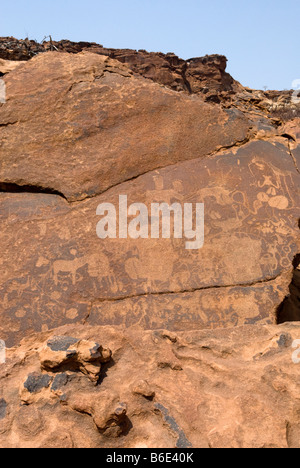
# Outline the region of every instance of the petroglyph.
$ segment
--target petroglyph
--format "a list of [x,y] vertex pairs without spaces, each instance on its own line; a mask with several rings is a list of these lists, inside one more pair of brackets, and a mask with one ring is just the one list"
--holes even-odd
[[[9,345],[22,337],[27,330],[41,330],[76,321],[96,324],[137,325],[147,328],[166,328],[173,330],[200,328],[232,327],[249,323],[275,323],[277,306],[285,299],[291,279],[293,258],[299,251],[299,197],[300,177],[285,146],[260,141],[245,145],[234,153],[228,152],[211,157],[182,163],[148,173],[131,182],[116,187],[103,195],[50,215],[56,205],[52,206],[44,195],[28,194],[22,201],[23,217],[18,217],[18,231],[11,233],[16,219],[10,214],[0,233],[1,258],[0,263],[1,281],[0,285],[3,338]],[[186,251],[183,239],[99,239],[96,234],[97,217],[96,208],[101,203],[111,203],[117,206],[120,192],[127,195],[129,204],[140,202],[149,207],[153,203],[192,203],[203,202],[205,206],[205,243],[200,251]],[[43,217],[43,237],[39,239],[39,218],[31,222],[32,214],[25,204],[32,205],[31,198]],[[19,194],[11,198],[11,206],[18,206]],[[12,213],[9,202],[5,197],[5,210]]]
[[97,278],[104,271],[108,271],[109,267],[109,262],[106,256],[102,255],[100,258],[97,254],[87,257],[74,258],[73,260],[58,260],[53,263],[53,279],[56,286],[58,285],[59,274],[69,274],[72,279],[72,284],[75,285],[76,283],[76,277],[79,270],[83,267],[87,265],[88,269],[88,273],[90,277]]

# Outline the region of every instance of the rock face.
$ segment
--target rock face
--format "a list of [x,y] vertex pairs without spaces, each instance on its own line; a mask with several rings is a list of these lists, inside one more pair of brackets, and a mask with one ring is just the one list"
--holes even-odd
[[[45,191],[59,192],[69,200],[74,201],[97,195],[115,185],[149,171],[181,161],[205,157],[221,147],[228,147],[245,140],[250,125],[241,112],[214,107],[195,97],[190,97],[173,92],[140,78],[133,77],[131,71],[117,62],[95,54],[85,53],[73,56],[54,52],[40,55],[17,69],[5,79],[7,91],[7,103],[1,109],[1,159],[0,178],[1,184],[37,187]],[[209,129],[207,122],[213,123]]]
[[0,76],[2,76],[12,71],[19,66],[22,62],[15,61],[11,61],[0,59]]
[[237,107],[246,112],[253,108],[257,112],[269,113],[278,119],[289,120],[296,117],[300,117],[300,105],[292,102],[293,91],[258,91],[243,87],[226,72],[227,58],[220,55],[212,55],[184,60],[172,53],[167,54],[150,52],[143,50],[117,49],[107,48],[95,43],[82,42],[76,43],[68,40],[54,41],[50,37],[41,44],[31,40],[18,40],[12,37],[0,38],[0,59],[15,61],[28,61],[39,54],[51,51],[64,52],[75,54],[83,52],[88,52],[112,58],[126,65],[132,72],[176,91],[181,91],[188,94],[200,94],[206,101],[220,103],[228,107]]
[[[172,54],[107,49],[100,45],[65,41],[40,44],[3,37],[0,41],[1,99],[0,110],[0,363],[6,341],[6,364],[0,364],[0,447],[298,447],[300,430],[296,370],[299,325],[283,323],[300,320],[300,241],[299,237],[300,175],[300,106],[290,92],[262,92],[244,88],[226,73],[226,57],[210,56],[184,61]],[[158,218],[151,216],[154,204],[167,204],[174,212],[162,232],[154,230]],[[98,238],[103,218],[113,208],[116,214],[115,237]],[[189,207],[193,215],[204,204],[204,221],[184,217]],[[144,214],[144,228],[139,230],[136,216]],[[195,240],[196,226],[199,246],[191,250]]]
[[[300,161],[297,118],[281,125],[265,115],[208,103],[199,95],[189,95],[169,89],[136,74],[125,63],[94,53],[45,52],[38,55],[5,75],[6,101],[0,108],[1,159],[0,166],[0,211],[1,223],[0,244],[1,338],[11,347],[28,333],[56,327],[68,323],[89,323],[95,325],[141,326],[146,329],[168,328],[172,330],[216,328],[258,323],[276,323],[278,309],[288,294],[293,275],[293,260],[299,252],[299,209]],[[186,250],[186,239],[131,239],[98,239],[96,229],[99,218],[96,214],[98,204],[111,203],[118,208],[120,195],[127,197],[128,204],[143,203],[150,211],[152,203],[205,203],[205,241],[202,250]]]
[[[299,448],[300,442],[299,395],[298,350],[293,347],[295,339],[299,339],[300,329],[299,324],[286,324],[281,326],[251,325],[228,330],[213,330],[182,332],[176,334],[165,331],[120,330],[107,327],[68,326],[56,331],[56,337],[49,333],[34,336],[24,341],[18,349],[8,350],[6,366],[0,366],[0,448],[139,448],[143,447],[160,448],[224,448]],[[88,343],[84,349],[99,347],[99,343],[112,351],[111,360],[108,353],[97,386],[68,360],[62,370],[55,366],[63,361],[66,348],[71,355],[74,342]],[[52,357],[46,361],[55,365],[44,368],[44,349],[52,343]]]
[[146,78],[175,90],[190,93],[202,93],[207,100],[219,102],[222,98],[242,89],[241,85],[232,78],[226,71],[227,60],[225,56],[214,55],[190,59],[186,61],[178,57],[174,54],[150,53],[144,50],[116,49],[106,48],[99,44],[82,42],[76,43],[66,40],[57,42],[52,40],[39,44],[34,41],[26,40],[18,40],[14,38],[0,38],[0,58],[7,60],[28,60],[41,53],[49,51],[65,52],[76,54],[86,51],[109,57],[127,65],[132,71]]

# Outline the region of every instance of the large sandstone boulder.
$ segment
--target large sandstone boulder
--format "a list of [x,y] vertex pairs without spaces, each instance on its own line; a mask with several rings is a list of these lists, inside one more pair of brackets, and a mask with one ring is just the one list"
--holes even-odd
[[0,58],[13,61],[28,60],[40,53],[44,53],[48,51],[66,52],[76,54],[86,51],[109,57],[127,65],[132,71],[148,79],[161,84],[177,91],[183,91],[187,93],[201,93],[207,100],[219,102],[221,98],[227,100],[229,96],[242,89],[241,85],[226,72],[227,60],[225,56],[214,55],[197,58],[192,58],[186,61],[180,58],[173,53],[164,54],[159,52],[148,52],[144,50],[118,49],[107,48],[95,43],[81,42],[77,43],[67,40],[53,41],[51,37],[46,41],[40,44],[32,40],[19,40],[12,37],[0,37]]
[[84,53],[75,56],[55,52],[40,55],[5,77],[7,92],[7,102],[1,109],[0,121],[1,131],[1,151],[0,184],[31,187],[50,192],[59,192],[72,201],[94,196],[115,185],[152,170],[182,161],[202,158],[223,147],[229,147],[246,139],[250,124],[241,112],[232,110],[224,111],[220,108],[204,103],[202,99],[174,92],[139,77],[134,77],[129,69],[118,62],[96,54]]
[[[258,323],[276,323],[278,308],[289,293],[295,255],[299,252],[299,181],[297,142],[292,154],[287,129],[281,129],[271,120],[210,104],[204,102],[202,98],[172,91],[132,73],[129,68],[109,58],[91,53],[70,54],[51,52],[40,55],[6,75],[7,102],[0,107],[1,160],[0,165],[0,217],[1,221],[0,244],[1,338],[12,346],[26,334],[73,322],[130,326],[138,324],[147,330],[166,327],[172,330],[215,328]],[[202,250],[186,250],[186,239],[99,239],[96,233],[98,204],[111,203],[118,207],[120,195],[127,195],[128,203],[144,203],[149,209],[152,202],[205,203],[205,240]]]

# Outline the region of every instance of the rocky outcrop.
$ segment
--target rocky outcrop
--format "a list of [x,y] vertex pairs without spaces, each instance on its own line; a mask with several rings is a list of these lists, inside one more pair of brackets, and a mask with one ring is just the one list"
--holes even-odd
[[300,116],[300,109],[299,100],[296,104],[292,100],[293,91],[259,91],[243,87],[226,72],[227,58],[221,55],[214,55],[193,58],[186,60],[180,58],[173,53],[164,54],[159,52],[148,52],[144,50],[116,49],[108,48],[95,43],[82,42],[76,43],[68,40],[54,41],[49,36],[40,44],[32,40],[18,40],[12,37],[0,38],[0,59],[15,61],[28,61],[39,54],[47,52],[61,52],[73,54],[84,52],[89,52],[110,57],[124,64],[135,74],[175,90],[189,94],[200,94],[206,101],[219,103],[227,108],[238,108],[246,112],[250,110],[264,114],[268,114],[279,122],[282,120],[286,121]]
[[[226,330],[212,330],[172,333],[165,331],[120,330],[106,327],[68,326],[51,332],[33,336],[23,342],[19,348],[8,350],[6,366],[0,366],[0,448],[196,448],[298,448],[300,443],[300,430],[297,362],[299,353],[293,343],[300,335],[299,325],[287,324],[282,326],[255,325]],[[85,350],[91,349],[91,357],[100,343],[111,350],[112,355],[107,354],[97,385],[72,364],[72,359],[65,361],[62,353],[77,351],[79,343],[86,343]],[[52,355],[45,370],[44,351],[51,343]],[[64,364],[63,368],[56,367],[58,363]]]
[[[4,37],[0,41],[1,102],[0,107],[0,315],[1,363],[6,342],[6,364],[0,364],[0,447],[77,447],[137,448],[142,447],[299,447],[300,430],[297,377],[299,325],[283,322],[300,320],[299,270],[300,134],[299,105],[290,92],[263,92],[244,88],[226,73],[226,58],[215,55],[183,61],[173,54],[108,49],[96,44],[47,41],[41,44]],[[194,225],[186,226],[182,236],[175,231],[170,217],[170,236],[140,232],[136,222],[134,235],[124,235],[124,223],[145,208],[148,221],[153,204],[166,203],[174,208],[204,204],[204,242],[201,234],[197,249],[188,249]],[[98,239],[99,205],[116,208],[116,238]],[[121,219],[133,202],[141,204],[129,212],[127,220]]]
[[37,54],[45,51],[45,47],[41,44],[38,44],[36,41],[27,39],[23,40],[19,40],[15,38],[11,37],[0,37],[0,58],[5,60],[14,61],[24,61],[29,60]]
[[217,102],[228,93],[232,93],[242,88],[226,71],[227,58],[223,56],[213,55],[200,58],[195,58],[185,61],[174,54],[150,53],[144,50],[116,49],[106,48],[99,44],[83,42],[76,43],[66,40],[56,42],[51,39],[40,44],[30,40],[18,40],[14,38],[0,38],[0,59],[11,60],[29,60],[39,54],[49,51],[65,52],[75,54],[86,51],[109,57],[127,65],[133,72],[153,81],[169,87],[177,91],[183,91],[189,93],[202,93],[208,100]]
[[[288,294],[293,274],[293,260],[299,252],[299,188],[300,184],[297,119],[281,126],[270,117],[207,103],[199,96],[176,92],[135,74],[127,65],[101,55],[86,52],[75,54],[48,52],[36,56],[5,76],[7,101],[0,108],[1,163],[0,168],[0,216],[1,221],[0,244],[1,338],[11,347],[31,331],[41,331],[68,323],[134,326],[138,324],[147,329],[168,328],[172,330],[217,328],[259,323],[276,323],[278,309]],[[99,219],[96,213],[99,203],[111,203],[118,208],[120,195],[127,196],[128,204],[141,202],[150,210],[151,203],[205,203],[205,240],[203,248],[197,251],[186,250],[186,239],[99,239],[95,231]]]
[[[1,148],[2,164],[0,170],[0,184],[9,188],[36,187],[43,192],[59,193],[72,202],[97,195],[114,186],[152,170],[182,161],[206,157],[222,147],[230,147],[245,140],[251,125],[242,113],[211,106],[202,100],[173,92],[141,78],[134,77],[128,68],[111,59],[88,53],[76,55],[53,53],[39,55],[6,77],[7,102],[1,109],[0,123],[1,129]],[[213,123],[209,128],[207,122]]]

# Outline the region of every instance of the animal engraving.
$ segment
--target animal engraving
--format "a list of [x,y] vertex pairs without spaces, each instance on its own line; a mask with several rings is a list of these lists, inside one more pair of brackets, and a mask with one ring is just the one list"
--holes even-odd
[[108,272],[109,266],[108,258],[104,255],[99,256],[87,256],[76,258],[72,260],[58,260],[53,263],[53,279],[56,286],[58,285],[59,273],[70,274],[72,279],[72,284],[75,285],[76,281],[77,272],[82,268],[87,265],[88,267],[88,272],[89,276],[96,278],[100,276],[105,276],[105,272]]

